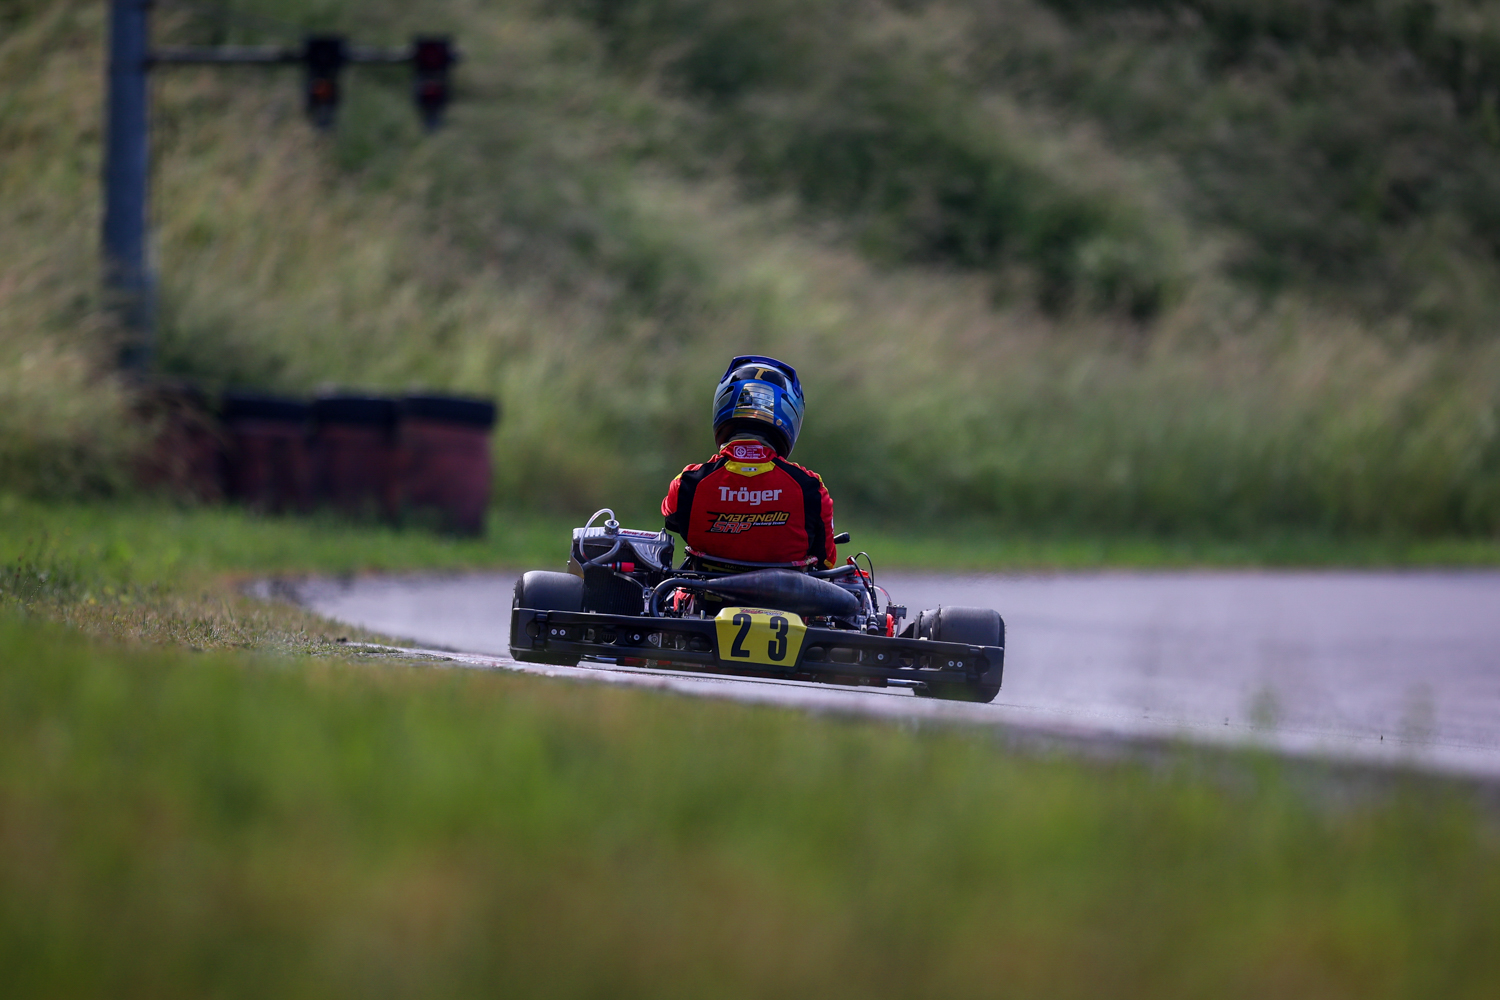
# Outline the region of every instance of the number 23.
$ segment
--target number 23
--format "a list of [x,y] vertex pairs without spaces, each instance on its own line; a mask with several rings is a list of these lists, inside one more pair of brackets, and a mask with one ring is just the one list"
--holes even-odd
[[[769,618],[768,625],[774,636],[768,643],[767,654],[770,660],[777,662],[783,661],[787,653],[789,624],[785,617],[777,615]],[[731,646],[731,656],[749,658],[752,654],[743,645],[753,625],[753,617],[745,613],[737,613],[732,620],[739,630]]]

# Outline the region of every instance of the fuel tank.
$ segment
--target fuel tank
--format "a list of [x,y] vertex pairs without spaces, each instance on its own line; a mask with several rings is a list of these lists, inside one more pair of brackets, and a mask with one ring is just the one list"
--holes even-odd
[[861,611],[861,602],[854,594],[829,582],[798,572],[779,569],[765,569],[704,581],[701,589],[735,601],[806,616],[853,616]]

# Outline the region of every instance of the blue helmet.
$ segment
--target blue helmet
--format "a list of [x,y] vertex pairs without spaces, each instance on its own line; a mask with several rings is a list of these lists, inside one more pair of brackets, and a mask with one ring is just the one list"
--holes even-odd
[[763,436],[782,457],[789,455],[797,440],[803,417],[805,403],[797,373],[791,366],[767,356],[735,356],[720,380],[714,396],[713,427],[716,443],[722,445],[739,432]]

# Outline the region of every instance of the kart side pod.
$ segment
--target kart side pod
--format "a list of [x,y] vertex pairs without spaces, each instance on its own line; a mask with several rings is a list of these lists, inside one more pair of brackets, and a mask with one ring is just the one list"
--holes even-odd
[[765,569],[708,580],[676,578],[665,581],[654,589],[652,597],[652,614],[659,614],[660,599],[675,589],[682,588],[711,593],[744,604],[763,605],[770,608],[804,616],[851,616],[860,612],[859,598],[847,590],[803,573],[777,569]]

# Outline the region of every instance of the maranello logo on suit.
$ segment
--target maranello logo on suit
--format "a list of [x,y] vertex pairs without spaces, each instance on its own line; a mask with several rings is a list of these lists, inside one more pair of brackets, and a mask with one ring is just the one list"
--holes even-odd
[[720,486],[720,501],[747,503],[753,506],[773,502],[779,498],[783,491],[782,489],[756,490]]
[[738,534],[755,527],[766,526],[783,526],[790,520],[790,514],[784,511],[748,512],[738,513],[709,511],[714,520],[708,530],[712,533],[721,533]]

